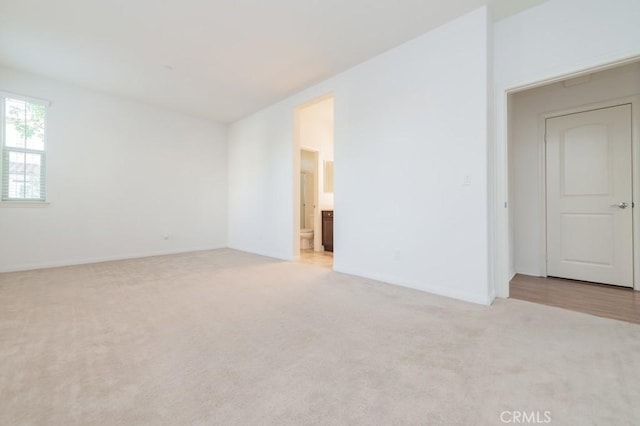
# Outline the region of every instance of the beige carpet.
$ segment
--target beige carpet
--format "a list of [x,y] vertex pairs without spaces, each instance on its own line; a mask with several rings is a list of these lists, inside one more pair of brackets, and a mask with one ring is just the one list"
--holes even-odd
[[466,425],[501,424],[500,413],[511,410],[531,411],[549,411],[553,425],[640,425],[640,326],[513,300],[498,300],[491,308],[474,305],[333,272],[321,267],[283,262],[229,250],[204,252],[0,275],[0,425],[68,425],[345,424],[391,424]]

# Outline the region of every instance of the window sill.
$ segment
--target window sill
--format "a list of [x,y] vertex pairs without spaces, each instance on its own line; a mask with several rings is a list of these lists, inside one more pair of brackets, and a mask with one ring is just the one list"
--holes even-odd
[[44,201],[2,201],[0,204],[0,208],[43,208],[48,207],[51,203]]

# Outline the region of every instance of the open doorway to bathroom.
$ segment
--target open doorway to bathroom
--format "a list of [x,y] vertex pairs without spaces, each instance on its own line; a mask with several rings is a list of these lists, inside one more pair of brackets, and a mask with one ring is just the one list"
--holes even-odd
[[334,99],[332,95],[327,95],[299,106],[295,111],[294,190],[294,252],[298,254],[301,262],[329,268],[333,268],[333,252],[334,246],[333,223],[334,215],[333,190]]

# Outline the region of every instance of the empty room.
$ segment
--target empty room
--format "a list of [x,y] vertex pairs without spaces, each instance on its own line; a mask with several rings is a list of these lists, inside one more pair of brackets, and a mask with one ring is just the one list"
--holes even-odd
[[501,424],[640,425],[640,212],[634,204],[640,195],[640,2],[636,0],[390,0],[304,1],[282,0],[87,1],[0,0],[0,425],[152,425],[351,424],[496,425]]

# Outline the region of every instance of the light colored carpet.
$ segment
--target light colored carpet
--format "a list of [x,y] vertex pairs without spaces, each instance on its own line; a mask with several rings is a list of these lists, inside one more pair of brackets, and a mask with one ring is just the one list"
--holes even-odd
[[553,425],[640,425],[640,326],[515,300],[499,300],[489,308],[337,273],[315,266],[283,262],[226,249],[203,252],[0,275],[0,425],[47,424],[56,425],[317,424],[501,424],[500,412],[511,410],[550,412]]

